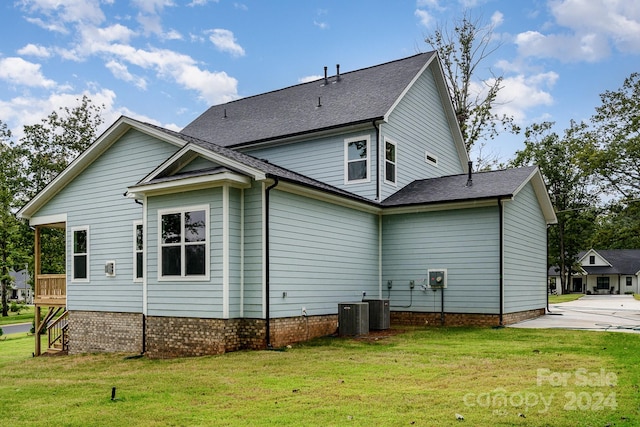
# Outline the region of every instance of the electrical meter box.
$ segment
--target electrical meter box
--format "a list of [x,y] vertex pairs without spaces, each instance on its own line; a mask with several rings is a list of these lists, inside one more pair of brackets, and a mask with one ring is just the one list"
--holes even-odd
[[428,269],[428,287],[432,289],[442,289],[447,287],[447,269]]

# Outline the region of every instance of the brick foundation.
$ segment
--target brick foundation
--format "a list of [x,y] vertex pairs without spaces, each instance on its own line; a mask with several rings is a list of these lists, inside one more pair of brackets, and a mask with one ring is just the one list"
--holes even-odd
[[142,332],[143,318],[142,314],[133,313],[100,312],[78,311],[69,311],[69,354],[104,352],[119,352],[140,353],[142,349]]
[[[213,319],[149,316],[144,320],[142,314],[103,312],[69,311],[69,352],[73,354],[97,352],[117,352],[140,353],[143,349],[143,324],[145,324],[146,354],[152,358],[166,358],[211,355],[246,349],[266,349],[266,323],[264,319]],[[338,322],[338,315],[306,316],[272,319],[270,325],[271,345],[276,348],[336,333]],[[498,314],[487,314],[445,313],[445,326],[497,326],[501,323]],[[391,325],[396,326],[439,326],[441,322],[441,313],[391,312]],[[545,308],[505,314],[502,322],[506,325],[544,315]]]
[[[444,313],[444,326],[468,326],[491,327],[500,325],[500,316],[497,314],[481,314],[459,313]],[[442,326],[442,318],[440,312],[429,312],[425,313],[419,312],[391,312],[391,324],[394,326]],[[545,314],[545,308],[503,314],[503,325],[507,325],[541,316]]]

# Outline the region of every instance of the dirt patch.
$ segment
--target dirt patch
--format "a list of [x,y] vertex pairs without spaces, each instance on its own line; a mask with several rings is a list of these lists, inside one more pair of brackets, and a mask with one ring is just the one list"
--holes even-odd
[[372,330],[366,335],[361,335],[352,338],[357,341],[362,341],[373,342],[392,337],[406,332],[406,330],[402,329],[390,329],[383,330]]

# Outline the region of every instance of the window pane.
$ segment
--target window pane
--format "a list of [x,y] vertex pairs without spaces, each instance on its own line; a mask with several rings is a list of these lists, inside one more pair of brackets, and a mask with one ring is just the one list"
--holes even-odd
[[357,161],[348,163],[348,181],[355,180],[366,179],[367,175],[366,174],[366,161]]
[[136,278],[142,278],[143,276],[143,254],[141,253],[136,253]]
[[181,240],[181,214],[177,213],[173,214],[162,215],[162,243],[179,243]]
[[186,265],[186,275],[205,275],[205,245],[189,245],[185,247]]
[[386,180],[395,183],[395,166],[393,163],[387,162],[386,161],[385,178]]
[[74,259],[73,278],[76,279],[87,279],[87,255],[74,255]]
[[396,155],[395,149],[396,149],[395,145],[388,142],[386,144],[386,160],[395,163]]
[[87,253],[87,230],[78,230],[74,232],[74,248],[73,253]]
[[162,247],[162,276],[181,276],[181,250],[180,246],[172,246],[168,247]]
[[185,212],[185,242],[199,242],[206,241],[206,236],[205,211],[195,211],[191,212]]
[[136,228],[136,250],[143,250],[143,226],[141,225],[137,225]]
[[348,142],[348,160],[352,160],[365,159],[367,158],[367,140],[362,140],[360,141]]

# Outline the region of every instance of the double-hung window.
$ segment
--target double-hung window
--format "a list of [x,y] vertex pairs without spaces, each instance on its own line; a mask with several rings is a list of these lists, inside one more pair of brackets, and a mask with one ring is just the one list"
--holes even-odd
[[142,281],[144,274],[144,257],[143,253],[144,245],[144,233],[143,226],[142,222],[134,222],[134,246],[133,250],[134,256],[133,262],[134,268],[134,281]]
[[208,279],[209,271],[209,206],[189,207],[181,210],[168,210],[159,212],[160,242],[160,264],[161,278],[175,278]]
[[345,140],[345,184],[361,182],[366,182],[370,180],[369,175],[369,169],[370,155],[369,151],[370,139],[368,136],[351,138]]
[[385,182],[392,184],[396,184],[396,144],[389,140],[385,140],[385,174],[384,178]]
[[89,228],[87,227],[72,228],[73,241],[72,246],[72,281],[89,281]]

